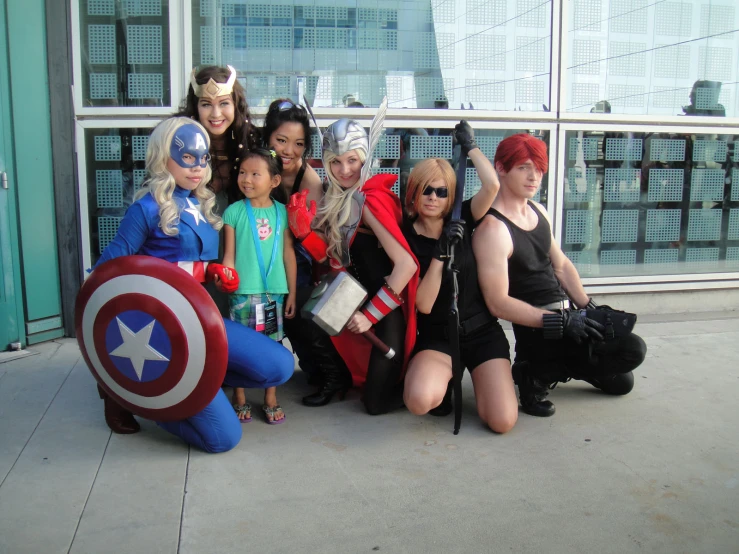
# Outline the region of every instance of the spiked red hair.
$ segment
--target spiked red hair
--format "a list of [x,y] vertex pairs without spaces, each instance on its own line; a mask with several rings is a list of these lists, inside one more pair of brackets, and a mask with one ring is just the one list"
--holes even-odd
[[512,167],[529,159],[533,162],[534,166],[543,173],[546,173],[548,168],[548,160],[546,144],[542,141],[528,134],[520,133],[508,137],[499,143],[495,154],[494,161],[495,165],[501,164],[504,171],[509,172]]

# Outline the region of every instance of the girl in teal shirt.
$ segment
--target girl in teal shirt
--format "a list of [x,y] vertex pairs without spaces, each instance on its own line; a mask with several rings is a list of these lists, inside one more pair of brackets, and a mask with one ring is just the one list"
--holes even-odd
[[[240,278],[240,287],[229,297],[230,319],[248,326],[280,342],[283,338],[283,317],[292,318],[295,314],[297,267],[292,238],[288,225],[285,205],[272,199],[270,194],[281,182],[282,162],[273,150],[257,149],[247,153],[241,160],[237,182],[239,190],[245,198],[229,206],[223,215],[225,242],[223,265],[235,268]],[[263,410],[268,424],[278,424],[284,421],[285,415],[277,400],[275,386],[265,390]],[[232,402],[241,422],[251,421],[251,407],[246,401],[244,388],[235,388]]]

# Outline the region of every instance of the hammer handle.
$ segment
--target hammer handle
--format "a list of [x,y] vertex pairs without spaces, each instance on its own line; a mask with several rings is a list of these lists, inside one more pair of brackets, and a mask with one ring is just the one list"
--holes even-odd
[[391,348],[375,335],[375,334],[372,330],[368,330],[361,334],[388,359],[392,359],[395,355],[395,351]]

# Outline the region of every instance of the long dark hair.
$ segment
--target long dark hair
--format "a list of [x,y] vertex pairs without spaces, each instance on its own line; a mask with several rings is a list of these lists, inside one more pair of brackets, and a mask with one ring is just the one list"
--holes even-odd
[[305,137],[305,149],[303,158],[307,157],[311,150],[311,141],[312,135],[307,111],[301,106],[296,104],[289,99],[284,98],[280,98],[273,101],[270,105],[264,121],[262,129],[262,137],[265,148],[270,148],[269,140],[271,136],[282,124],[293,122],[300,124],[303,128]]
[[[283,170],[283,166],[281,158],[272,150],[261,148],[257,148],[247,152],[236,166],[240,168],[241,164],[250,159],[255,158],[262,159],[267,165],[269,174],[271,178],[281,174]],[[235,198],[237,201],[245,198],[238,186],[234,186],[235,193]],[[283,195],[274,194],[281,189],[273,189],[273,197],[280,202],[284,204]]]
[[[260,145],[259,130],[253,124],[246,100],[246,95],[243,87],[237,79],[234,83],[231,95],[234,105],[234,120],[224,134],[226,141],[226,152],[231,166],[229,171],[230,175],[228,191],[229,203],[233,201],[238,190],[236,186],[239,165],[238,161],[247,150],[253,150]],[[195,77],[196,82],[201,85],[206,83],[212,78],[219,83],[227,82],[231,74],[228,68],[217,66],[204,66],[197,71]],[[190,83],[186,98],[177,115],[189,117],[199,121],[198,103],[199,99]]]

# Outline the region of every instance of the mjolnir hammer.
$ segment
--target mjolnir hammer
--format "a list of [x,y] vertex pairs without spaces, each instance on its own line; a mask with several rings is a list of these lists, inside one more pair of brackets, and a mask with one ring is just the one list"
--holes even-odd
[[[312,321],[331,336],[335,336],[340,334],[353,315],[363,304],[367,298],[367,292],[358,281],[345,271],[339,271],[325,275],[313,291],[301,311],[303,317]],[[378,338],[372,331],[369,330],[361,334],[387,358],[392,359],[395,355],[395,351]]]

